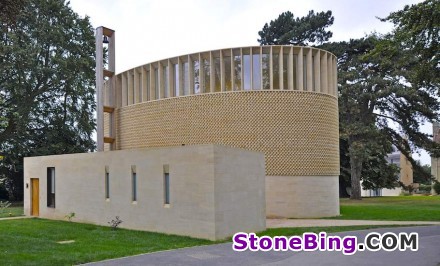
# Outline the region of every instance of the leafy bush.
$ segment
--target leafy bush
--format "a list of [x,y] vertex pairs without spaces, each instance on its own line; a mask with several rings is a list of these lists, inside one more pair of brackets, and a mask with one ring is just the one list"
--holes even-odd
[[433,188],[436,193],[436,194],[440,195],[440,182],[436,181],[433,186]]
[[6,201],[5,202],[1,201],[0,202],[0,213],[4,213],[4,212],[11,204],[10,202]]
[[109,222],[107,223],[113,228],[111,229],[116,230],[119,224],[121,224],[123,221],[119,219],[119,216],[116,216],[116,219],[112,220]]
[[420,184],[419,189],[420,193],[430,193],[432,188],[432,187],[433,186],[429,185]]
[[64,217],[69,221],[70,223],[75,216],[75,213],[73,212],[70,213]]

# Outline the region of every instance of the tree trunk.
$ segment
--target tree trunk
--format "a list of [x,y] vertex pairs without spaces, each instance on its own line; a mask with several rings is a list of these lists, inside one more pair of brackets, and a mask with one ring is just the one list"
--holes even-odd
[[362,159],[355,155],[350,155],[350,159],[351,177],[351,194],[350,199],[357,200],[361,200],[361,186],[360,181],[362,169]]

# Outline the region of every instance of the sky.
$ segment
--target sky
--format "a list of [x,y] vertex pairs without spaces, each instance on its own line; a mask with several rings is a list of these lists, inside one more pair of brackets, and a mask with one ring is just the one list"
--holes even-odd
[[[316,12],[331,10],[335,19],[334,23],[329,29],[334,33],[330,41],[347,41],[352,38],[360,38],[372,32],[385,33],[392,31],[392,24],[379,21],[376,17],[385,17],[391,12],[401,10],[404,6],[420,2],[415,0],[302,0],[216,0],[76,0],[70,0],[70,7],[82,17],[89,16],[93,27],[103,26],[115,30],[116,42],[116,69],[117,73],[151,62],[181,55],[210,50],[246,46],[257,46],[258,32],[263,28],[264,24],[276,19],[282,12],[291,11],[295,17],[305,16],[310,9]],[[413,153],[414,159],[420,159],[423,164],[430,164],[430,156],[423,150],[420,155]],[[428,123],[422,127],[423,132],[432,133],[432,126]]]

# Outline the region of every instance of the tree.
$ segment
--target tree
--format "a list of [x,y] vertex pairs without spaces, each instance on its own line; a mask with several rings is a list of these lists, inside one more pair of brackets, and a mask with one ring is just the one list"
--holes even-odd
[[439,122],[440,105],[439,101],[440,71],[439,35],[440,29],[440,2],[436,0],[427,0],[421,3],[409,6],[405,6],[402,10],[392,13],[387,17],[380,20],[394,23],[394,29],[392,33],[385,36],[368,57],[374,60],[380,59],[381,65],[389,70],[388,76],[400,81],[406,84],[405,89],[400,91],[401,100],[392,102],[395,106],[394,110],[390,111],[389,115],[398,121],[411,146],[405,149],[403,145],[397,145],[400,151],[410,159],[416,175],[425,180],[431,179],[430,175],[421,165],[416,163],[410,156],[410,152],[419,146],[425,149],[435,157],[440,157],[440,145],[432,141],[430,135],[421,133],[418,125],[425,122]]
[[392,22],[395,27],[392,33],[387,36],[386,41],[376,49],[375,53],[380,56],[385,56],[388,63],[392,63],[396,69],[403,69],[402,75],[412,83],[427,90],[434,89],[438,89],[440,82],[440,49],[439,45],[440,17],[440,1],[436,0],[428,0],[411,6],[407,5],[402,10],[392,13],[381,21]]
[[326,28],[332,25],[334,21],[331,11],[316,13],[316,15],[312,9],[305,17],[295,19],[294,15],[290,11],[284,12],[276,19],[271,21],[269,25],[266,23],[261,31],[257,32],[261,38],[257,41],[262,45],[284,45],[288,44],[295,45],[305,45],[320,44],[329,40],[332,36],[332,31],[326,31]]
[[2,19],[4,23],[12,24],[16,21],[17,13],[18,15],[27,3],[27,0],[1,0],[0,3],[0,13],[3,18],[4,19]]
[[92,114],[95,109],[94,88],[94,32],[88,18],[81,18],[62,0],[28,0],[27,4],[16,16],[15,23],[11,24],[2,16],[0,20],[1,31],[0,62],[0,152],[5,156],[0,162],[0,174],[11,196],[20,197],[23,165],[23,157],[30,156],[92,151],[96,145],[91,137],[96,125]]
[[[352,40],[348,43],[323,44],[323,49],[327,49],[338,55],[341,132],[341,137],[348,141],[348,152],[350,159],[352,191],[351,199],[360,199],[360,180],[365,167],[371,167],[368,158],[378,148],[370,149],[379,139],[384,139],[393,144],[407,157],[412,164],[416,174],[427,175],[420,166],[416,164],[410,154],[419,147],[425,148],[434,155],[439,153],[439,145],[430,140],[430,135],[420,132],[420,124],[427,121],[438,121],[440,106],[437,98],[439,94],[438,77],[438,32],[440,28],[438,20],[438,1],[426,1],[420,4],[405,8],[402,12],[393,13],[386,19],[391,19],[397,25],[392,34],[384,36],[377,36],[373,35],[359,40]],[[431,13],[421,15],[425,11]]]
[[414,173],[413,178],[413,182],[416,183],[422,184],[429,185],[434,181],[434,179],[431,175],[431,166],[429,165],[421,165],[421,162],[417,160],[416,162],[415,160],[416,165],[421,169],[422,169],[422,172],[419,171],[415,172]]
[[[439,60],[438,37],[440,12],[439,1],[429,0],[419,4],[405,7],[404,10],[393,13],[383,20],[394,22],[395,26],[393,33],[385,36],[371,35],[360,39],[347,42],[329,43],[324,44],[320,48],[333,52],[338,58],[338,83],[341,143],[341,150],[347,150],[341,154],[341,158],[349,157],[349,164],[341,163],[341,174],[349,168],[352,190],[351,199],[361,199],[361,191],[360,180],[363,179],[367,187],[392,187],[395,183],[395,169],[385,163],[385,157],[393,145],[409,159],[415,172],[423,173],[410,156],[411,152],[420,147],[425,148],[435,156],[440,156],[439,144],[434,143],[428,134],[421,133],[419,124],[428,121],[438,121],[440,109],[439,97]],[[302,44],[321,40],[312,38],[305,40],[301,31],[295,32],[292,27],[293,15],[286,13],[280,15],[278,19],[265,26],[260,33],[260,44]]]
[[[391,152],[391,143],[384,135],[384,131],[377,126],[377,115],[375,111],[377,92],[391,85],[389,81],[383,78],[381,71],[374,67],[373,62],[363,59],[375,46],[378,40],[377,36],[373,35],[368,37],[347,42],[327,43],[320,47],[333,52],[338,58],[338,78],[340,130],[341,143],[346,143],[346,149],[341,151],[341,156],[347,156],[349,161],[351,192],[351,199],[360,199],[361,191],[360,180],[364,179],[364,187],[370,189],[384,187],[390,187],[396,183],[396,169],[386,163],[385,157],[387,153]],[[346,163],[342,162],[341,167]],[[385,175],[381,176],[380,172]]]

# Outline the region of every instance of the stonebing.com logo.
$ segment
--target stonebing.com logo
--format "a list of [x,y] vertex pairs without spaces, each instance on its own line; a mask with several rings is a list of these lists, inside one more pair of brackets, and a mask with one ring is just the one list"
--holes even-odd
[[289,237],[283,236],[258,236],[254,233],[238,232],[233,237],[233,250],[239,252],[248,250],[253,251],[339,251],[346,255],[352,255],[359,251],[369,250],[370,251],[377,251],[381,250],[388,251],[394,251],[396,250],[403,251],[407,250],[418,251],[419,241],[418,233],[401,233],[397,234],[390,232],[382,234],[375,232],[369,233],[363,240],[363,242],[358,242],[357,236],[328,236],[326,232],[314,233],[305,233],[301,236],[293,236]]

